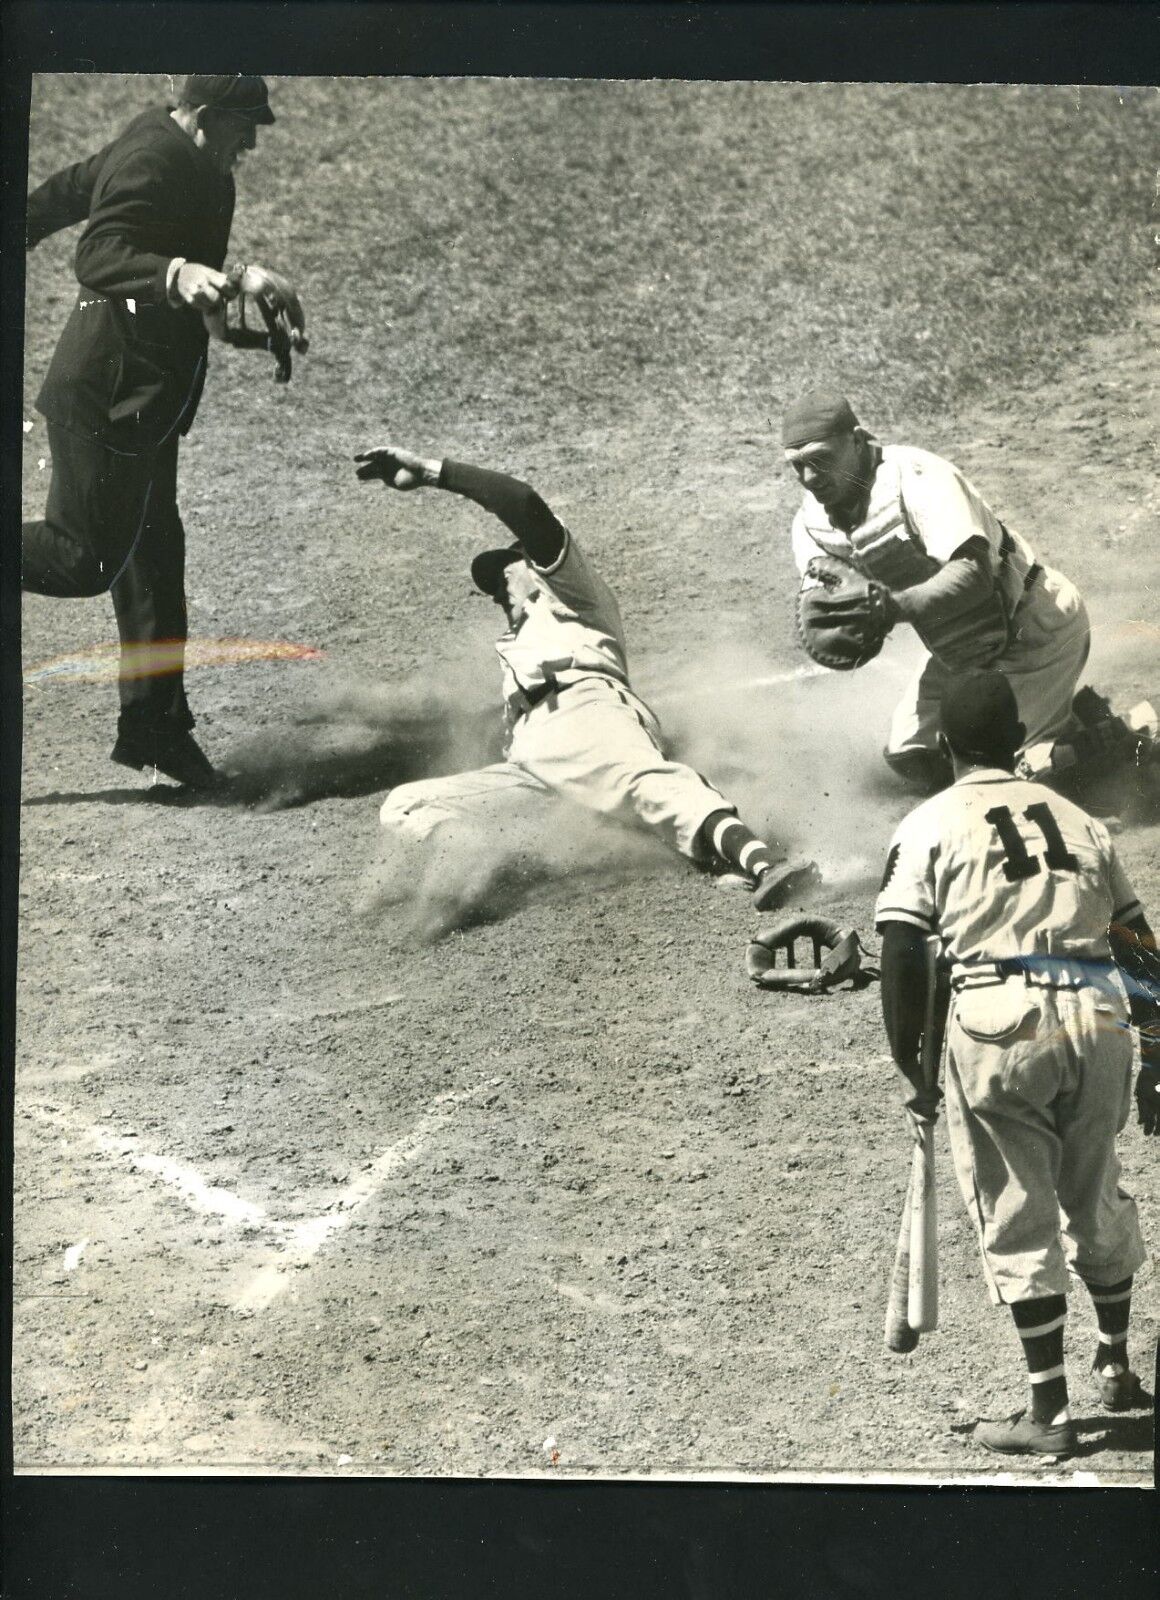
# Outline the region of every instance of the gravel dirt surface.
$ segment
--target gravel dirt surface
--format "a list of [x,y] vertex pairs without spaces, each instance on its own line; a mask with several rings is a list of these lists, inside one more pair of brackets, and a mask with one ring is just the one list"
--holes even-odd
[[[435,494],[395,497],[355,482],[350,455],[383,438],[526,475],[569,523],[620,595],[638,684],[684,750],[764,828],[818,853],[830,876],[816,908],[873,938],[871,908],[890,831],[908,806],[880,774],[877,750],[913,649],[902,639],[855,677],[806,676],[791,633],[790,483],[778,466],[775,423],[785,396],[811,378],[839,378],[883,436],[944,452],[1087,598],[1096,626],[1088,675],[1121,709],[1158,694],[1156,308],[1147,294],[1156,97],[1106,91],[285,80],[274,86],[279,120],[241,170],[233,249],[299,278],[314,343],[285,391],[260,358],[222,352],[181,461],[192,635],[310,647],[303,660],[204,651],[188,682],[204,746],[235,778],[224,798],[201,799],[110,765],[116,694],[99,648],[115,638],[109,602],[26,599],[13,1380],[17,1468],[499,1475],[855,1475],[1143,1485],[1151,1477],[1152,1417],[1104,1417],[1083,1386],[1095,1332],[1087,1300],[1074,1296],[1067,1340],[1082,1453],[1063,1467],[994,1464],[970,1439],[974,1420],[1022,1405],[1023,1364],[1005,1312],[992,1311],[939,1129],[942,1327],[903,1358],[882,1349],[884,1298],[910,1157],[873,987],[816,1001],[762,994],[744,978],[743,946],[756,924],[745,895],[565,809],[490,816],[429,861],[384,856],[375,811],[392,782],[485,759],[498,702],[493,609],[471,593],[465,567],[494,531],[475,507]],[[36,85],[30,181],[95,147],[165,81],[62,77]],[[28,258],[26,515],[44,500],[46,432],[31,404],[74,291],[68,234]],[[1131,1125],[1121,1140],[1126,1181],[1160,1250],[1158,1154]],[[1160,827],[1134,825],[1119,840],[1141,898],[1160,914]],[[1140,1277],[1132,1345],[1148,1371],[1159,1317],[1154,1257]]]

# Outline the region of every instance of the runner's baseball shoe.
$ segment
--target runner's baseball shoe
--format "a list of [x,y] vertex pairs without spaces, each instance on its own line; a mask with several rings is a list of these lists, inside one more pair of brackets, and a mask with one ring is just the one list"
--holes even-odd
[[757,879],[752,898],[754,909],[759,912],[771,911],[814,889],[822,882],[822,875],[816,863],[810,860],[797,858],[775,863],[764,870]]
[[1077,1449],[1077,1434],[1073,1421],[1051,1424],[1034,1421],[1026,1411],[1020,1411],[1001,1421],[982,1421],[975,1427],[974,1439],[988,1449],[1003,1454],[1032,1454],[1056,1457],[1068,1456]]
[[1104,1372],[1093,1366],[1092,1370],[1093,1378],[1100,1401],[1105,1410],[1112,1412],[1152,1409],[1153,1396],[1144,1388],[1138,1375],[1128,1368],[1112,1372]]

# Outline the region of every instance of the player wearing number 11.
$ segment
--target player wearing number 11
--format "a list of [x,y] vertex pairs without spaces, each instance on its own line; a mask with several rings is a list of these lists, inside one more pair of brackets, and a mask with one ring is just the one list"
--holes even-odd
[[1134,1201],[1120,1188],[1115,1139],[1129,1118],[1133,1050],[1128,1013],[1140,1028],[1139,1120],[1145,1134],[1160,1133],[1160,974],[1153,936],[1104,826],[1049,789],[1012,775],[1024,731],[1009,682],[997,671],[957,678],[942,695],[940,740],[956,772],[953,785],[909,813],[894,836],[876,909],[882,944],[882,1001],[892,1054],[907,1086],[906,1108],[916,1121],[934,1121],[940,1096],[923,1090],[918,1060],[926,937],[938,935],[951,982],[945,1053],[945,1087],[951,1147],[960,1188],[977,1228],[992,1301],[1010,1306],[1032,1384],[1030,1409],[1005,1421],[979,1423],[974,1438],[994,1451],[1064,1456],[1076,1448],[1062,1351],[1069,1269],[1087,1286],[1100,1330],[1093,1365],[1100,1399],[1107,1410],[1129,1410],[1152,1403],[1129,1364],[1127,1338],[1133,1275],[1146,1258]]

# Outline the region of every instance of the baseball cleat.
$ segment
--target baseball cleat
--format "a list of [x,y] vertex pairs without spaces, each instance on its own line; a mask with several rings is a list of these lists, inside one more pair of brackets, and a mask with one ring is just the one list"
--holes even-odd
[[145,729],[119,733],[111,754],[113,762],[135,769],[154,768],[179,784],[206,791],[219,785],[221,778],[188,731],[160,731]]
[[1074,1424],[1071,1420],[1054,1424],[1037,1422],[1025,1411],[1020,1411],[1001,1421],[986,1421],[978,1423],[974,1432],[975,1440],[991,1451],[1004,1454],[1028,1454],[1058,1457],[1068,1456],[1076,1451],[1078,1440]]
[[763,871],[757,879],[752,898],[754,909],[759,912],[772,911],[820,885],[822,877],[819,867],[812,860],[797,859],[775,863]]
[[1138,1375],[1128,1368],[1105,1373],[1093,1366],[1092,1373],[1094,1382],[1102,1407],[1109,1412],[1152,1409],[1154,1399],[1143,1386]]

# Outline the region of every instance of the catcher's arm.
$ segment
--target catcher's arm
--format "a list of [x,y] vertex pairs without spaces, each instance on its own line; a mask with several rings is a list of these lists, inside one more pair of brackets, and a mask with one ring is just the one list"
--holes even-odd
[[985,540],[973,540],[928,579],[903,590],[884,590],[884,602],[890,623],[901,621],[921,625],[947,621],[968,612],[986,600],[993,592],[995,584],[990,568]]

